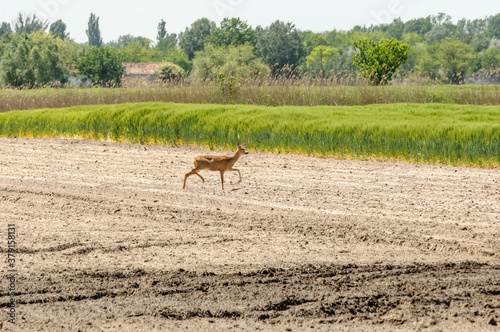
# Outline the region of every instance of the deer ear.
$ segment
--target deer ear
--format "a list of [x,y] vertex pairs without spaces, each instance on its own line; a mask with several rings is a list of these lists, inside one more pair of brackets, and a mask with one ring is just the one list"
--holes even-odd
[[238,140],[237,145],[240,146],[240,142]]

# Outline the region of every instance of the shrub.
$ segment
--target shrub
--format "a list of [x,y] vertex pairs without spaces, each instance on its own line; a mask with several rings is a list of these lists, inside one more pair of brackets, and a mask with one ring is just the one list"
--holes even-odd
[[375,85],[384,85],[389,83],[397,69],[406,62],[410,46],[403,42],[392,39],[375,42],[369,38],[364,40],[358,40],[353,43],[353,50],[358,51],[353,57],[353,64],[361,71],[363,76],[367,79],[370,84]]
[[156,70],[155,74],[158,80],[163,82],[170,81],[177,81],[185,77],[187,75],[186,74],[185,70],[178,65],[177,65],[173,63],[167,62],[163,64]]

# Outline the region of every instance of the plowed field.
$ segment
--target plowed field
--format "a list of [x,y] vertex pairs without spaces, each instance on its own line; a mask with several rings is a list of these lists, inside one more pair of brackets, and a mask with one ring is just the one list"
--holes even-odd
[[274,155],[251,153],[242,157],[236,164],[244,180],[238,184],[238,173],[225,173],[225,191],[221,190],[219,173],[204,171],[205,183],[195,176],[188,178],[186,189],[182,189],[183,175],[191,169],[193,156],[204,154],[228,154],[232,152],[212,152],[190,147],[145,146],[74,140],[0,138],[0,203],[2,274],[7,275],[7,224],[15,224],[17,238],[16,271],[16,324],[7,323],[10,299],[8,294],[9,280],[3,276],[0,302],[4,330],[43,331],[333,331],[415,331],[497,331],[500,321],[500,170],[321,159],[290,155]]

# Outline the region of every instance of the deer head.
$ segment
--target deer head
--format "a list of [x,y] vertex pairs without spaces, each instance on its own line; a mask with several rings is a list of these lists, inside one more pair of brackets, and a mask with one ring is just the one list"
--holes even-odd
[[241,154],[248,154],[248,151],[245,150],[245,148],[247,144],[247,143],[242,144],[241,146],[239,142],[237,143],[238,149],[238,153]]

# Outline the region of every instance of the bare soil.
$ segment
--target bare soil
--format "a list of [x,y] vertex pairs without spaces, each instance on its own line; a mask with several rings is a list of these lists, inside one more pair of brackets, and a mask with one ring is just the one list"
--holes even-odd
[[[235,166],[241,170],[243,181],[239,184],[237,172],[226,173],[225,192],[221,190],[219,172],[204,172],[205,184],[196,175],[188,179],[186,189],[182,189],[184,174],[191,170],[193,157],[202,154],[231,154],[184,147],[145,146],[74,140],[0,138],[0,204],[2,271],[0,298],[3,330],[16,331],[385,331],[498,331],[500,322],[500,171],[496,170],[322,159],[300,156],[251,153],[241,158]],[[17,235],[16,325],[8,324],[7,224],[15,224]]]

